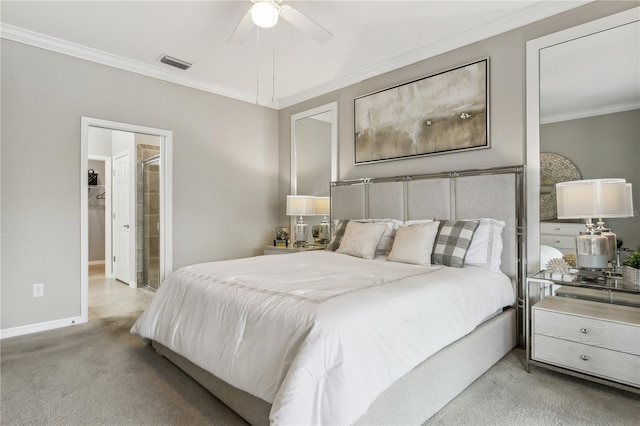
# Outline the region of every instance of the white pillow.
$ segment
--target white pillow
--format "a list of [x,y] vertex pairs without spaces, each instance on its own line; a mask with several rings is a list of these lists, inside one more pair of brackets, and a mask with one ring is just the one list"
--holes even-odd
[[366,259],[374,259],[376,248],[383,234],[388,227],[382,223],[362,223],[350,220],[346,227],[344,235],[336,252]]
[[500,272],[501,258],[501,254],[503,246],[501,234],[506,222],[485,218],[479,219],[479,225],[474,234],[466,255],[465,261],[465,265],[479,266],[491,269],[496,272]]
[[415,264],[427,266],[431,266],[431,256],[440,221],[432,221],[427,223],[423,223],[400,227],[397,231],[393,246],[388,259],[389,261]]
[[381,238],[376,248],[375,255],[388,255],[391,250],[396,233],[397,229],[402,225],[401,221],[394,219],[358,219],[355,221],[362,223],[380,223],[385,224],[386,228],[384,233]]

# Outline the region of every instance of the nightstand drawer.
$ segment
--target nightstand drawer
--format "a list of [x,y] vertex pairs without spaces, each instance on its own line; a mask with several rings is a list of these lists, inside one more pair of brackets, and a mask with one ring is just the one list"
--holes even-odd
[[640,386],[640,356],[633,355],[605,349],[541,335],[535,334],[533,338],[533,359],[565,367],[585,373],[633,385]]
[[565,235],[574,236],[578,234],[586,229],[585,224],[581,223],[567,223],[545,222],[540,222],[540,234]]
[[538,309],[534,309],[534,316],[533,320],[534,328],[534,333],[562,339],[636,355],[640,355],[640,327],[595,318],[591,318]]
[[540,244],[562,249],[571,250],[576,251],[576,236],[551,235],[540,235]]

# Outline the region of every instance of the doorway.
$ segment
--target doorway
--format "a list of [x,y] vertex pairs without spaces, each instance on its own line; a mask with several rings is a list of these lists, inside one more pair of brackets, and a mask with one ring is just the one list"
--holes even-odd
[[[106,156],[112,164],[105,168],[105,176],[110,182],[112,214],[105,213],[105,244],[104,263],[105,278],[116,278],[132,287],[147,286],[156,289],[171,269],[171,228],[172,220],[171,195],[172,131],[83,117],[81,123],[81,232],[81,315],[83,322],[88,321],[89,277],[88,180],[87,174],[89,157]],[[101,143],[96,134],[108,135]]]

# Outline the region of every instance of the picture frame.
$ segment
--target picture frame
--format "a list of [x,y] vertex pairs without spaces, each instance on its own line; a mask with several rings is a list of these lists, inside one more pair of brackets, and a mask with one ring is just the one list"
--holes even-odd
[[490,148],[489,115],[489,57],[366,95],[354,99],[354,164],[356,165],[472,150]]
[[287,227],[276,227],[276,237],[275,239],[279,241],[288,241],[289,237],[289,228]]

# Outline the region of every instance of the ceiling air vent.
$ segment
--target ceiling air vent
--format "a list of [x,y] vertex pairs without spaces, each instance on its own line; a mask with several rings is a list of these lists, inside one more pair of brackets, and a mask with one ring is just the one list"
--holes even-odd
[[192,65],[192,64],[182,60],[166,55],[164,55],[160,60],[161,62],[166,64],[180,69],[185,70],[189,69]]

